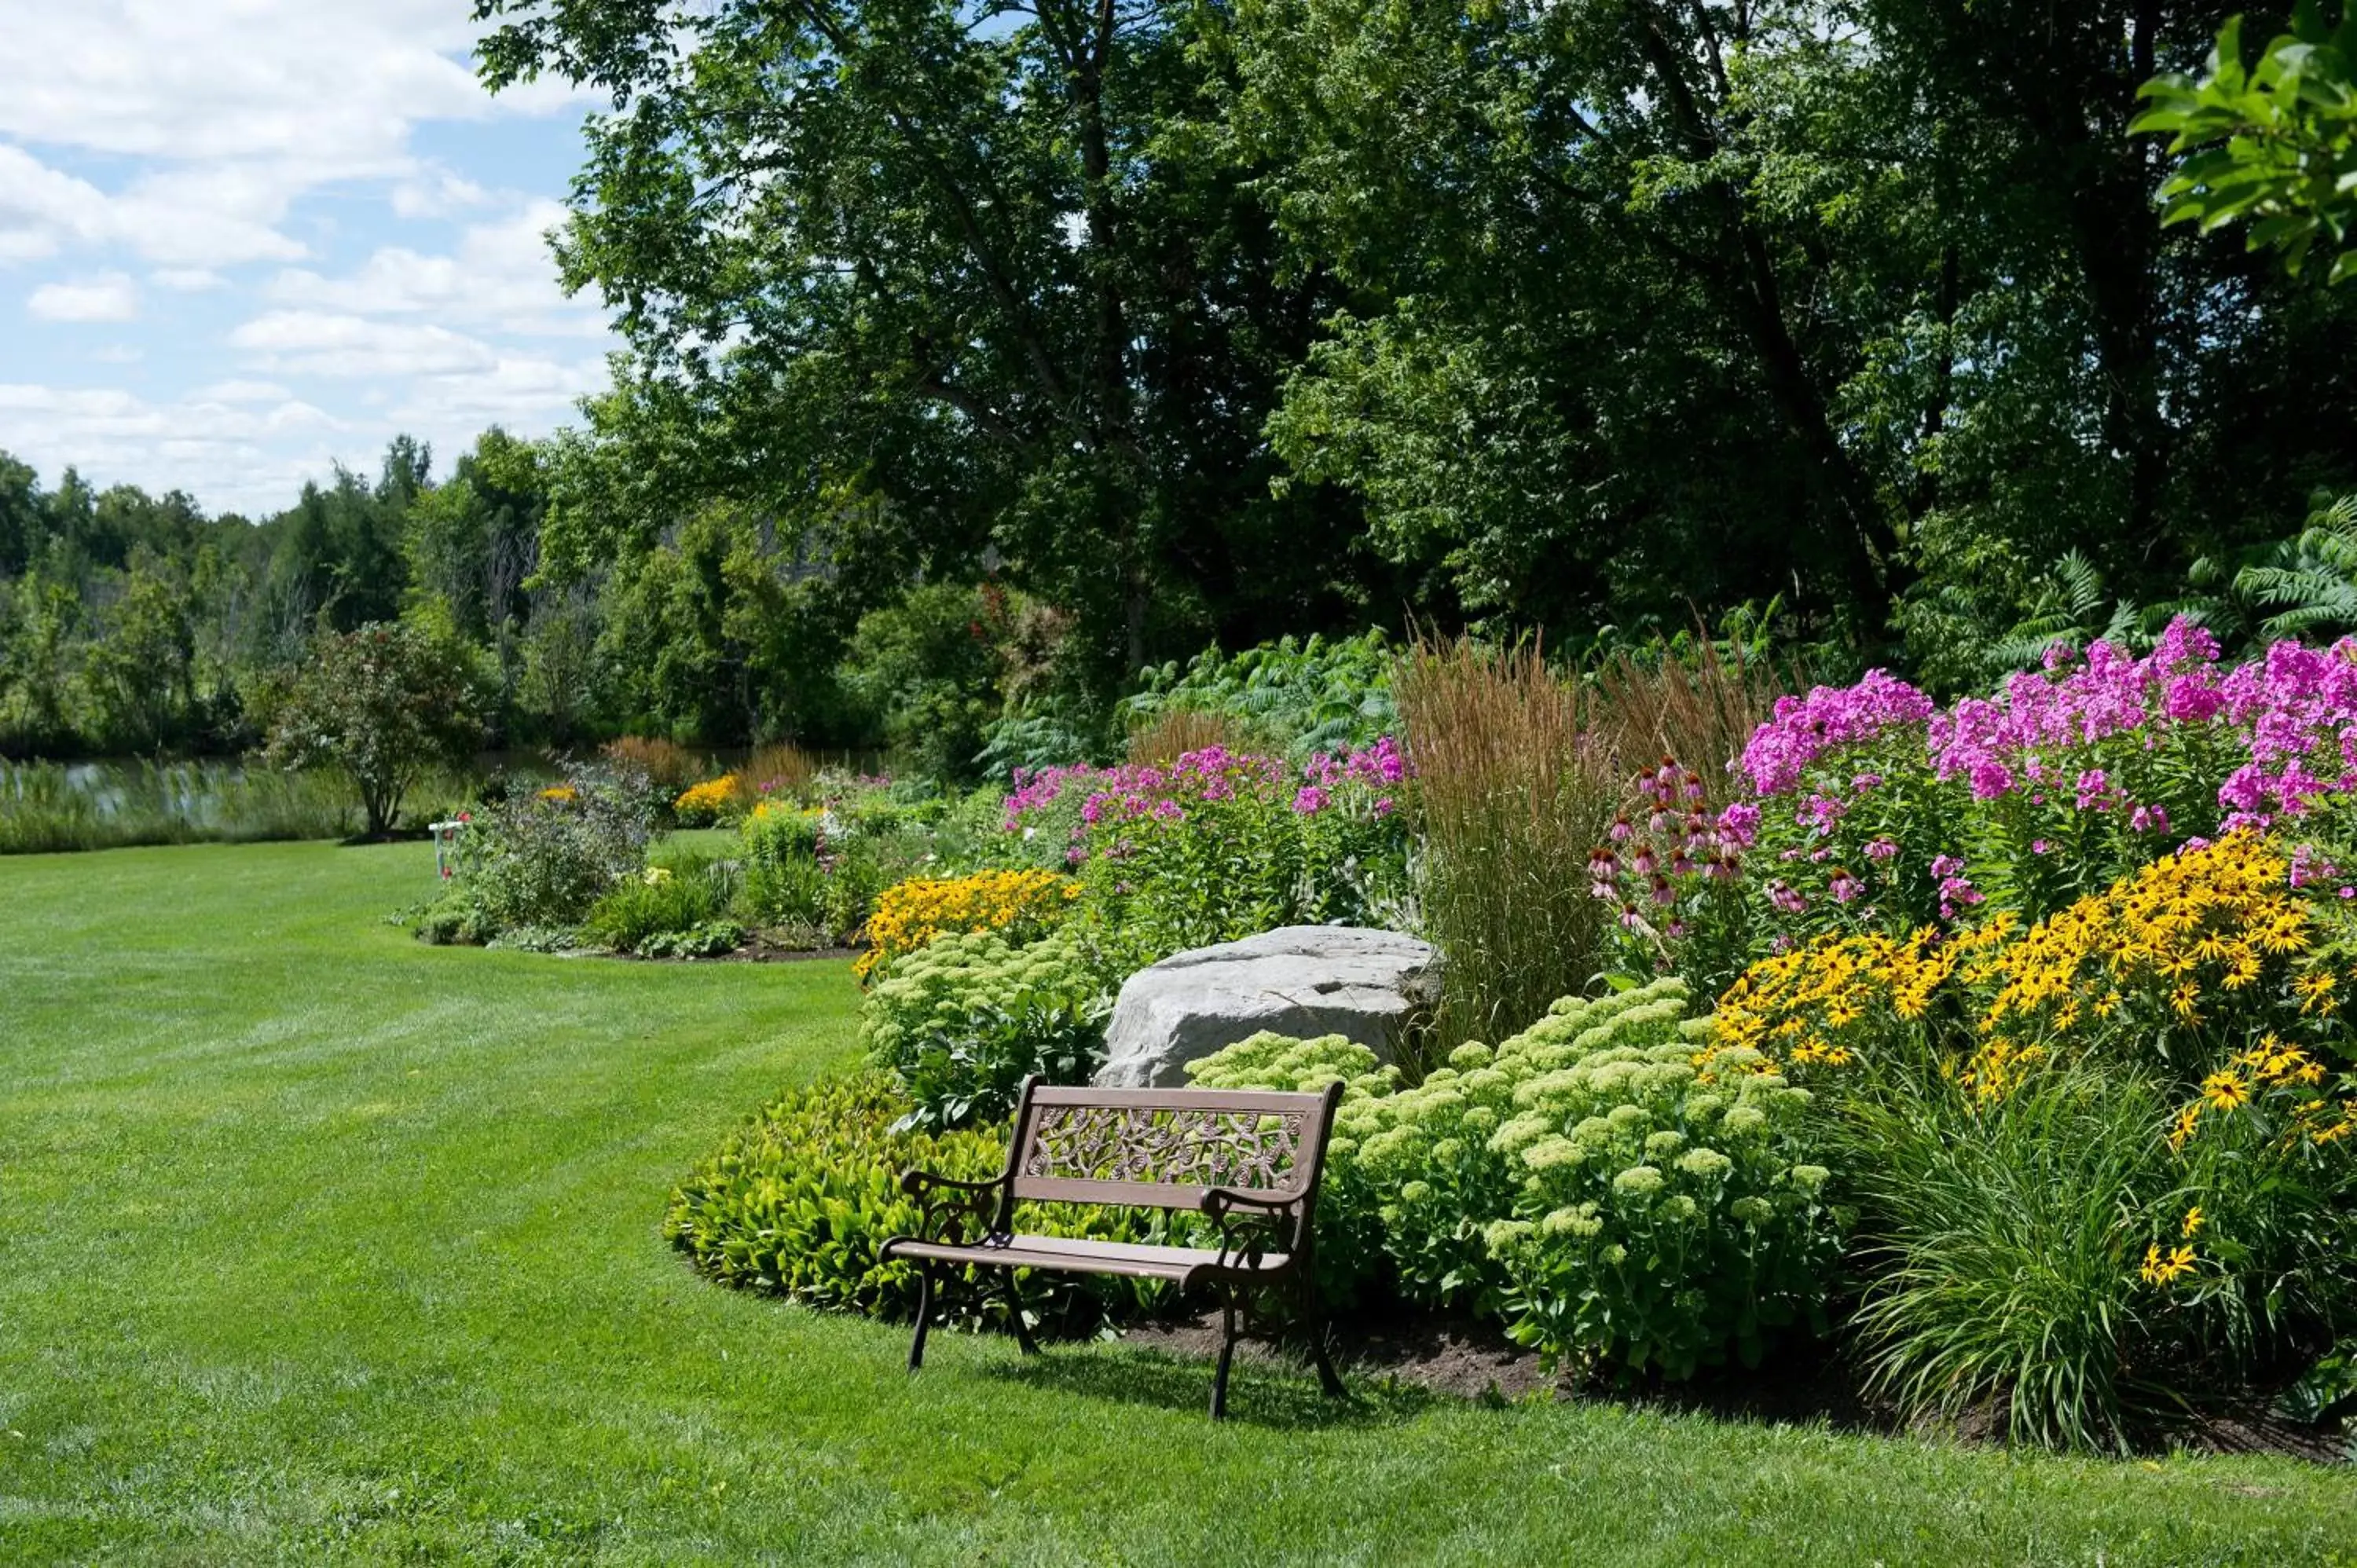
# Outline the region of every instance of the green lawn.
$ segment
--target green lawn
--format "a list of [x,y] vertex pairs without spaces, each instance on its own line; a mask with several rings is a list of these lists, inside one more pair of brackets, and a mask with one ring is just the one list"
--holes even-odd
[[844,1060],[856,995],[845,965],[658,966],[421,948],[382,918],[428,887],[430,851],[292,846],[149,850],[0,861],[0,1562],[466,1561],[1141,1563],[2282,1563],[2357,1556],[2357,1473],[2266,1460],[2083,1463],[1579,1404],[1491,1409],[1378,1391],[1348,1414],[1324,1407],[1307,1380],[1240,1373],[1237,1420],[1215,1429],[1201,1415],[1209,1369],[1114,1346],[1062,1348],[1027,1367],[998,1339],[940,1338],[920,1380],[904,1374],[904,1332],[731,1294],[694,1279],[657,1233],[668,1185],[762,1098]]

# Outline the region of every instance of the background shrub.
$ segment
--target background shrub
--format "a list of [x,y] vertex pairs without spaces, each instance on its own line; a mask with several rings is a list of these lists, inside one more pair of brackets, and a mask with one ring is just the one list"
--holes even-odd
[[667,739],[624,736],[601,747],[601,756],[617,773],[636,775],[644,779],[649,788],[667,800],[703,779],[708,770],[704,757]]
[[488,933],[517,927],[576,926],[611,888],[643,867],[652,813],[645,798],[607,770],[584,768],[568,783],[538,792],[519,792],[476,813],[458,891],[474,901]]
[[738,902],[746,916],[755,923],[806,935],[814,944],[824,941],[828,875],[819,858],[823,839],[821,817],[816,811],[799,811],[774,801],[757,807],[742,826],[738,843],[743,875]]
[[274,703],[266,757],[273,766],[292,768],[333,768],[350,782],[361,804],[367,833],[382,837],[392,830],[409,790],[431,771],[463,761],[483,739],[482,699],[469,650],[457,639],[405,621],[370,623],[349,632],[321,631]]
[[[737,887],[734,864],[691,853],[673,853],[616,883],[587,913],[582,923],[584,936],[591,942],[625,951],[646,952],[652,939],[699,936],[688,948],[705,950],[721,932],[714,929],[730,908]],[[660,955],[685,956],[675,940]]]
[[[673,1194],[663,1230],[701,1272],[724,1283],[774,1293],[813,1306],[897,1318],[914,1315],[917,1273],[908,1262],[878,1263],[877,1251],[891,1235],[918,1233],[920,1211],[899,1187],[903,1171],[920,1167],[961,1179],[987,1179],[1004,1168],[1006,1129],[985,1126],[946,1133],[906,1130],[908,1103],[888,1077],[871,1073],[824,1081],[784,1095],[734,1134]],[[1152,1282],[1028,1272],[1017,1275],[1017,1285],[1040,1326],[1054,1331],[1082,1334],[1134,1316],[1159,1294]],[[1017,1227],[1030,1233],[1119,1240],[1150,1240],[1154,1222],[1138,1211],[1092,1206],[1018,1205]],[[980,1312],[975,1291],[950,1291],[942,1303],[950,1322],[999,1320],[1005,1311],[995,1292]]]
[[900,959],[862,1004],[861,1036],[873,1061],[894,1073],[912,1103],[908,1121],[914,1127],[952,1127],[1006,1116],[1024,1077],[1036,1072],[1055,1083],[1083,1082],[1100,1061],[1110,999],[1074,942],[1060,934],[1018,949],[998,934],[951,933]]

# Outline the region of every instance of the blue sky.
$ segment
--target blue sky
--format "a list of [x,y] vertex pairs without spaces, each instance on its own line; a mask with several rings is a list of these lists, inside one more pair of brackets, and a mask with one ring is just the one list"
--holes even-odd
[[563,297],[544,238],[580,159],[579,124],[589,102],[547,83],[493,99],[472,80],[468,0],[0,0],[0,447],[34,465],[49,486],[70,463],[93,483],[185,489],[210,511],[274,511],[338,459],[371,472],[388,438],[405,430],[433,443],[438,473],[490,423],[534,435],[574,419],[577,397],[602,385],[612,338],[593,299]]

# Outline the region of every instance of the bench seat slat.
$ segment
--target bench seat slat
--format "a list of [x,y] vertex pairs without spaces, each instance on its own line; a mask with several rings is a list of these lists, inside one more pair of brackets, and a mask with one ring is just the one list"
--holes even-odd
[[1255,1270],[1237,1260],[1223,1267],[1218,1249],[1161,1246],[1078,1238],[1059,1238],[1015,1234],[975,1245],[956,1245],[900,1240],[891,1244],[889,1255],[942,1262],[1180,1280],[1209,1273],[1243,1275],[1281,1272],[1290,1261],[1286,1252],[1264,1252]]

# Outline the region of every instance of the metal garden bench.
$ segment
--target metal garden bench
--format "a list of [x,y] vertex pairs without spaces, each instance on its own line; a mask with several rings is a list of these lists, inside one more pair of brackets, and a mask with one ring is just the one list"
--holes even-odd
[[[1222,1304],[1222,1337],[1211,1401],[1212,1419],[1224,1417],[1231,1360],[1239,1335],[1239,1307],[1289,1298],[1327,1394],[1346,1397],[1326,1350],[1312,1273],[1314,1213],[1327,1140],[1342,1089],[1338,1082],[1320,1093],[1049,1087],[1033,1078],[1024,1084],[1003,1172],[987,1181],[961,1181],[918,1169],[904,1173],[902,1186],[921,1206],[920,1234],[889,1239],[878,1257],[913,1260],[920,1268],[920,1303],[909,1366],[920,1369],[940,1278],[967,1266],[1007,1271],[1002,1284],[1023,1353],[1039,1353],[1013,1289],[1013,1270],[1030,1269],[1163,1279],[1185,1292],[1209,1288]],[[1201,1212],[1213,1227],[1217,1246],[1167,1246],[1020,1234],[1013,1230],[1016,1205],[1027,1200],[1140,1207]]]

